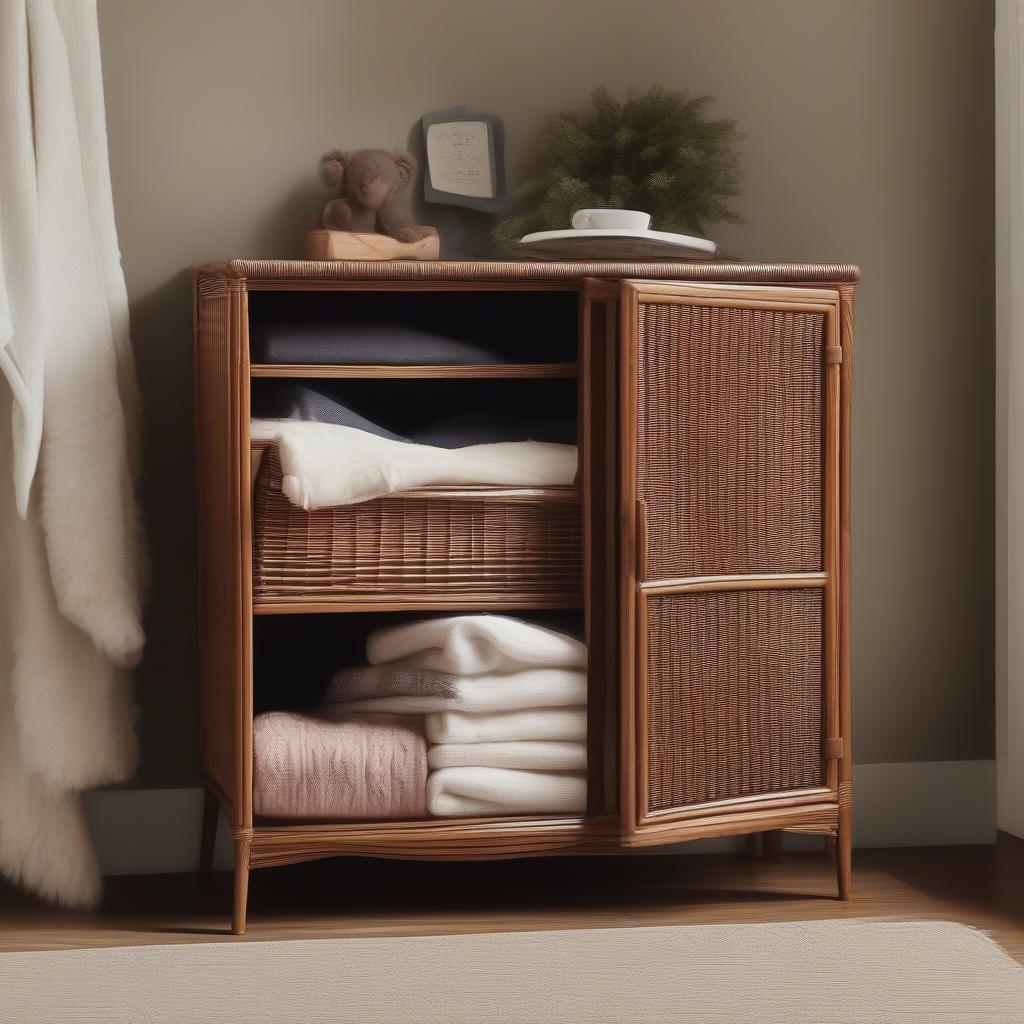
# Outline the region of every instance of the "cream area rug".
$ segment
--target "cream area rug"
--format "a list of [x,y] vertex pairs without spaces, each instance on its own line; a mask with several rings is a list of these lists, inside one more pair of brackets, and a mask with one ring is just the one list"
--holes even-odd
[[1024,1019],[1024,971],[982,933],[950,923],[850,922],[631,928],[335,940],[211,943],[2,954],[0,958],[0,1021],[22,1024],[69,1022],[204,1024],[352,1022],[356,1024],[548,1024],[677,1024],[805,1024],[1020,1024]]

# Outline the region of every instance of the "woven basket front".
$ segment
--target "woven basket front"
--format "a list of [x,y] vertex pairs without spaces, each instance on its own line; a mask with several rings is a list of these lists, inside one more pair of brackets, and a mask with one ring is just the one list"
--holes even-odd
[[480,595],[579,596],[582,585],[581,518],[576,488],[544,488],[544,496],[508,496],[508,489],[475,489],[471,497],[462,489],[432,489],[428,495],[407,492],[353,505],[306,512],[292,504],[281,491],[281,469],[276,447],[267,448],[256,477],[253,501],[253,594],[255,602],[299,602],[373,595],[458,597]]

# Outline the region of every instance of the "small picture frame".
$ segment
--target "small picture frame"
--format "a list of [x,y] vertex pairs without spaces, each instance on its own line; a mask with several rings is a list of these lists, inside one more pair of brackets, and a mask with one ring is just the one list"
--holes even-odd
[[454,107],[447,110],[426,114],[422,119],[425,152],[424,197],[427,202],[463,206],[487,212],[497,212],[505,209],[504,129],[502,119],[494,115],[468,113],[465,107]]

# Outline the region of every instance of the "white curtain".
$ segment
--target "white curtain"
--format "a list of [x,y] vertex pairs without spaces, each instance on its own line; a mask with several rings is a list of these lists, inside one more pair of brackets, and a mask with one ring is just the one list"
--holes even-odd
[[1024,45],[1024,0],[997,0],[995,40],[996,88],[996,248],[997,356],[996,392],[997,476],[996,514],[997,558],[996,632],[998,828],[1024,837],[1024,207],[1024,125]]
[[125,670],[140,659],[143,641],[140,608],[141,543],[134,480],[138,401],[128,331],[127,301],[112,206],[95,0],[0,0],[0,549],[0,871],[42,894],[70,905],[90,905],[99,897],[100,878],[77,796],[82,790],[129,777],[135,765],[134,707]]

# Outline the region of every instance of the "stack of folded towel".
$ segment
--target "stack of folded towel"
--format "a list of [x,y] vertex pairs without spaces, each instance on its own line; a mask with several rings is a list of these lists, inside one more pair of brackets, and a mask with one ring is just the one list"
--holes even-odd
[[586,805],[586,648],[579,639],[540,625],[499,615],[469,615],[409,622],[371,632],[367,642],[368,665],[340,670],[333,678],[322,709],[331,716],[349,719],[369,714],[424,715],[427,752],[426,808],[430,814],[444,817],[519,813],[582,812]]

